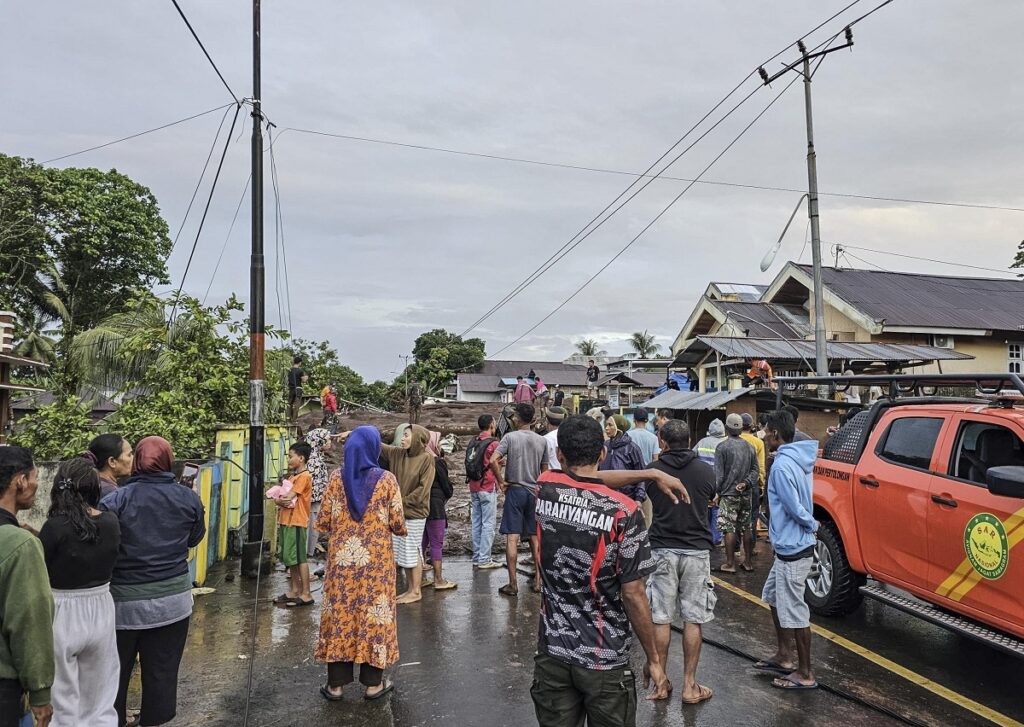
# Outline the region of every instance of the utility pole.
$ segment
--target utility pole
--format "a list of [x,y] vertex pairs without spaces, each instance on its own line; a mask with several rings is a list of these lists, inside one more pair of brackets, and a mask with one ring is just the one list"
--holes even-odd
[[409,397],[409,386],[408,373],[409,359],[413,357],[410,355],[399,355],[398,357],[404,361],[405,366],[403,370],[404,380],[405,378],[405,395],[407,401]]
[[250,404],[248,497],[249,505],[246,541],[243,546],[242,574],[251,577],[258,577],[263,557],[264,516],[265,442],[264,400],[265,388],[264,356],[265,350],[265,277],[263,235],[263,149],[261,98],[261,40],[260,36],[261,0],[253,0],[253,98],[252,111],[253,125],[251,143],[252,199],[250,285],[250,380],[249,384]]
[[845,44],[813,53],[809,53],[803,41],[796,41],[802,59],[788,65],[781,71],[770,77],[762,66],[758,71],[765,85],[769,85],[774,80],[800,66],[804,81],[806,126],[807,138],[808,198],[808,210],[811,232],[813,270],[813,292],[815,316],[814,330],[815,334],[816,374],[820,376],[829,375],[826,351],[826,337],[823,302],[823,291],[820,229],[817,178],[816,157],[813,135],[813,126],[811,92],[812,73],[810,67],[810,60],[853,46],[852,29],[848,26],[845,30]]

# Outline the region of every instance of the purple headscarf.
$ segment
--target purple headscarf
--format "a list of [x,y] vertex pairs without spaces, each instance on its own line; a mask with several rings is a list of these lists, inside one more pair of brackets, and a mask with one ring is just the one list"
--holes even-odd
[[349,511],[355,521],[361,521],[378,482],[384,471],[378,464],[381,448],[381,438],[378,430],[371,426],[360,426],[353,430],[345,442],[343,472],[343,482]]

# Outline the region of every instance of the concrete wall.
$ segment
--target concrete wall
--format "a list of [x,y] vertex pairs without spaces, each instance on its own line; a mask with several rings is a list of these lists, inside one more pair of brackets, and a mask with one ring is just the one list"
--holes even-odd
[[54,479],[59,463],[55,462],[36,462],[39,484],[33,509],[27,511],[23,511],[18,514],[18,518],[21,523],[26,524],[38,530],[46,520],[46,514],[50,506],[50,497]]

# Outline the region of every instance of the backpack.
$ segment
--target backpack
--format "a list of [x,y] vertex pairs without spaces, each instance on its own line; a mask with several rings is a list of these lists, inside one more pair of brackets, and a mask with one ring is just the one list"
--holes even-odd
[[492,437],[484,439],[478,437],[473,439],[467,447],[465,458],[465,466],[467,481],[480,481],[484,478],[485,471],[483,463],[487,448],[498,439]]

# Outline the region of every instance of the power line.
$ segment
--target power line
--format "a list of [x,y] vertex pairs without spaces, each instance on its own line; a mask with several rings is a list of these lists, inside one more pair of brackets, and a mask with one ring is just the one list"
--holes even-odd
[[215,280],[229,241],[241,207],[246,195],[252,177],[251,172],[246,181],[227,233],[225,240],[212,273],[210,281],[203,300],[203,305],[205,305]]
[[171,0],[174,6],[202,51],[236,104],[240,104],[240,100],[230,87],[226,80],[195,31],[188,19],[181,8],[177,0]]
[[286,242],[284,228],[283,215],[280,198],[280,188],[272,132],[272,124],[268,123],[268,138],[271,167],[271,176],[272,186],[275,198],[275,238],[279,237],[281,257],[283,263],[285,296],[288,315],[288,329],[292,330],[293,324],[290,291],[290,280],[288,270]]
[[[608,261],[566,299],[534,325],[510,343],[493,354],[492,358],[499,355],[520,341],[542,325],[570,302],[595,280],[636,242],[663,216],[677,203],[696,182],[693,182],[685,188],[635,236]],[[789,82],[729,143],[702,171],[697,178],[701,177],[715,165],[747,132],[792,86],[800,77],[794,76]]]
[[236,106],[233,118],[211,187],[201,220],[179,285],[177,295],[168,320],[168,326],[170,326],[177,308],[179,298],[185,284],[198,243],[215,191],[231,140],[231,136],[237,120],[241,104]]
[[222,129],[230,109],[228,105],[225,110],[211,145],[204,165],[187,207],[186,211],[178,230],[172,242],[172,245],[167,257],[171,257],[188,218],[206,173]]
[[101,149],[146,135],[190,121],[212,113],[236,105],[233,103],[220,105],[202,112],[146,130],[139,132],[111,141],[57,157],[42,161],[41,164],[47,164]]
[[1010,272],[1005,269],[996,269],[946,260],[935,259],[887,251],[879,250],[842,243],[837,243],[844,251],[849,249],[915,260],[947,265],[962,268],[998,273],[1005,275]]

